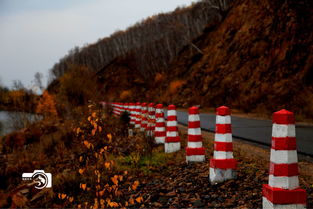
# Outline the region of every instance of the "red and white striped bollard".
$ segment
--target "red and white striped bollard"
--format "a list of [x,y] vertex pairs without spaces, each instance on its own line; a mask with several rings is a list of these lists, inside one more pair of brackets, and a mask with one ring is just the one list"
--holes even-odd
[[205,150],[202,143],[202,138],[200,124],[199,111],[198,107],[193,107],[189,108],[188,123],[188,141],[186,149],[186,159],[187,163],[190,162],[201,162],[205,161]]
[[135,119],[136,117],[135,124],[135,128],[140,129],[141,119],[141,103],[137,102],[136,105],[136,114]]
[[141,132],[145,132],[147,128],[147,122],[148,124],[147,117],[148,112],[147,107],[147,103],[142,103],[141,106],[142,107],[141,110],[141,117],[140,130]]
[[175,152],[180,150],[181,146],[180,139],[178,131],[177,122],[177,116],[176,109],[175,105],[170,105],[168,106],[167,117],[167,122],[166,133],[165,144],[164,149],[165,147],[165,153],[170,153]]
[[156,118],[155,135],[155,142],[158,144],[164,144],[166,135],[165,125],[164,112],[163,106],[162,104],[158,104],[157,106],[156,104]]
[[298,177],[299,173],[298,168],[298,162],[296,142],[295,125],[294,114],[284,109],[273,114],[272,138],[272,142],[270,160],[269,180],[268,184],[264,184],[262,192],[263,194],[263,208],[306,208],[306,191],[299,187],[299,181]]
[[150,137],[154,136],[155,124],[155,110],[154,103],[150,103],[148,106],[148,123],[147,132],[147,136],[152,136]]
[[232,136],[231,121],[230,110],[227,106],[222,106],[216,109],[216,128],[215,133],[214,152],[213,159],[210,159],[210,179],[211,183],[215,183],[222,182],[227,180],[236,178],[236,174],[237,162],[233,157],[233,149]]

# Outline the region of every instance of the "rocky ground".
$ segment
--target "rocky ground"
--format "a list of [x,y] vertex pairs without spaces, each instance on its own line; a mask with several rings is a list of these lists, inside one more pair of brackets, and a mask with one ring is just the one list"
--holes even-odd
[[[144,202],[135,206],[138,207],[148,207],[191,208],[201,208],[205,207],[214,208],[262,208],[262,184],[267,184],[268,180],[268,173],[269,149],[259,147],[237,140],[234,141],[234,155],[238,162],[237,179],[218,184],[211,184],[209,180],[209,157],[211,159],[213,143],[213,134],[205,132],[203,132],[204,140],[204,145],[207,149],[205,162],[188,164],[185,161],[185,156],[183,150],[175,154],[171,154],[170,159],[165,166],[153,169],[153,173],[149,176],[141,176],[141,183],[137,190],[133,195],[139,195],[143,197]],[[307,191],[308,197],[308,208],[313,207],[313,164],[306,161],[300,160],[299,164],[300,170],[300,181],[301,187]],[[181,126],[183,138],[186,138],[185,128]],[[155,149],[164,150],[161,146]]]

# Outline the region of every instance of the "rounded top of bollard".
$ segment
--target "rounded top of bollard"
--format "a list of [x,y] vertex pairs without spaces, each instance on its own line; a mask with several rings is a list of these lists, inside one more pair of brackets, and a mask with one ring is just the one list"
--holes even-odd
[[176,106],[174,105],[169,105],[168,108],[168,110],[176,110]]
[[147,106],[147,103],[142,103],[141,106]]
[[136,103],[137,107],[138,106],[142,104],[139,102]]
[[191,107],[189,109],[189,114],[199,114],[199,108],[195,106]]
[[156,108],[160,109],[163,108],[163,104],[158,104],[157,103]]
[[226,115],[230,115],[231,113],[230,108],[226,106],[221,106],[217,108],[216,111],[216,115],[225,116]]
[[291,112],[285,109],[283,109],[279,111],[273,113],[272,119],[273,123],[280,124],[293,124],[295,123],[294,114]]
[[154,107],[154,103],[149,103],[149,107]]

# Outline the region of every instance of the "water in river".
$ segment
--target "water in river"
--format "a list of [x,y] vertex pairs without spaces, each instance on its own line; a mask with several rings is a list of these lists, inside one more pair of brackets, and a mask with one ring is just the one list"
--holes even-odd
[[40,119],[40,116],[35,115],[33,114],[21,112],[16,112],[0,111],[0,136],[6,135],[7,134],[13,131],[23,128],[28,124]]

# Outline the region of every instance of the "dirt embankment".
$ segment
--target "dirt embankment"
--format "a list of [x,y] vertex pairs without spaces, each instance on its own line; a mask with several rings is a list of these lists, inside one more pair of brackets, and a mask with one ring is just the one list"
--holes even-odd
[[131,56],[118,59],[103,72],[105,78],[99,82],[105,86],[102,90],[107,100],[124,101],[136,100],[162,102],[166,104],[173,103],[179,106],[186,107],[197,103],[205,107],[216,107],[222,105],[227,105],[245,112],[255,112],[267,115],[281,108],[285,108],[295,112],[299,120],[309,119],[313,117],[312,105],[313,101],[313,65],[313,30],[310,24],[313,20],[312,14],[313,6],[311,1],[265,1],[237,0],[234,4],[225,18],[218,26],[208,26],[202,35],[192,42],[203,52],[196,51],[190,45],[184,48],[172,63],[170,68],[147,79],[143,79],[136,68],[136,64],[132,62]]

